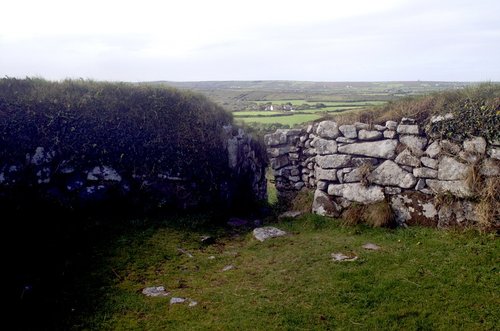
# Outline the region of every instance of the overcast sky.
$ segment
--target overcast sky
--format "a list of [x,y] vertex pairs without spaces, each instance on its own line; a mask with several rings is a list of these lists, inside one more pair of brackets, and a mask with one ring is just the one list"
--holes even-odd
[[163,0],[4,0],[0,7],[0,77],[38,76],[53,80],[68,78],[87,78],[99,80],[138,81],[169,80],[179,81],[208,80],[281,80],[334,81],[437,80],[454,81],[500,81],[500,0],[494,0],[268,0]]

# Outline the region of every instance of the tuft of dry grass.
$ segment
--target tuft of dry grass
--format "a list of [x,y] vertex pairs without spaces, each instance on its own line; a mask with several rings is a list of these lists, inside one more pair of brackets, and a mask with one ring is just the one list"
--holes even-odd
[[466,176],[465,181],[467,185],[471,190],[471,191],[477,193],[475,194],[480,195],[480,191],[482,190],[482,187],[484,180],[483,176],[481,176],[480,171],[480,163],[478,162],[472,162],[474,163],[469,163],[469,165]]
[[480,230],[486,231],[499,230],[500,228],[500,177],[493,177],[489,178],[486,178],[481,184],[478,192],[480,201],[476,206],[476,211],[478,218],[478,225]]
[[365,206],[360,204],[354,203],[353,202],[342,214],[342,224],[351,226],[356,225],[363,223],[363,215]]
[[387,201],[383,201],[376,203],[367,205],[353,204],[343,212],[342,217],[343,221],[342,223],[349,226],[361,224],[366,224],[372,227],[391,227],[395,225],[395,218],[392,209]]
[[311,211],[311,207],[313,203],[314,197],[314,193],[312,190],[306,189],[301,189],[293,199],[291,202],[291,206],[292,210],[296,211],[300,211],[305,213]]
[[370,176],[374,168],[372,164],[368,162],[364,162],[358,169],[359,169],[360,178],[360,182],[362,185],[366,187],[370,185],[371,181],[370,180]]
[[387,201],[383,201],[373,204],[367,205],[364,211],[363,216],[365,223],[373,227],[392,227],[395,223],[395,218],[392,209],[390,205]]

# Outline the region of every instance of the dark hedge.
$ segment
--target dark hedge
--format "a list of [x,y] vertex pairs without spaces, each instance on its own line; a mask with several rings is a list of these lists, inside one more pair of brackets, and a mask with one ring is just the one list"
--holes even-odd
[[201,95],[164,87],[78,80],[68,80],[61,82],[51,82],[40,79],[21,79],[5,78],[0,80],[0,160],[3,164],[23,160],[27,152],[33,152],[38,145],[55,152],[59,161],[66,160],[77,166],[109,165],[125,175],[146,175],[160,173],[170,176],[192,177],[204,181],[213,176],[227,164],[221,141],[222,126],[232,123],[232,115]]

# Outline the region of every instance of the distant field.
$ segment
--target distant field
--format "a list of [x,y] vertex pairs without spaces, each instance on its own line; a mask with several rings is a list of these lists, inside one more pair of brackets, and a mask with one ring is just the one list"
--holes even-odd
[[296,114],[288,116],[278,116],[248,117],[240,118],[236,117],[235,119],[238,121],[242,121],[248,124],[252,123],[267,124],[278,123],[291,126],[307,122],[313,121],[322,117],[321,115],[315,114]]
[[380,105],[386,103],[386,101],[308,101],[301,99],[294,100],[266,100],[252,101],[258,104],[265,104],[270,102],[273,104],[285,104],[290,103],[294,106],[299,106],[305,104],[313,106],[319,103],[321,103],[327,106],[373,106]]
[[286,113],[281,111],[239,111],[237,112],[233,112],[233,116],[236,117],[259,116],[271,116],[282,115],[286,115]]
[[277,123],[291,126],[316,120],[324,116],[328,113],[345,113],[359,110],[365,108],[364,106],[353,106],[349,107],[345,106],[331,106],[319,109],[310,109],[293,112],[279,111],[244,111],[232,112],[235,120],[244,122],[247,124],[252,125],[252,123],[263,124],[270,124]]
[[329,106],[324,108],[314,109],[300,110],[300,112],[315,113],[334,112],[339,112],[347,110],[357,109],[361,109],[365,107],[363,106]]
[[230,111],[250,110],[252,106],[269,102],[276,104],[290,103],[295,106],[306,104],[313,105],[317,103],[323,103],[328,106],[352,105],[377,105],[388,101],[397,99],[402,96],[419,95],[433,92],[454,89],[459,89],[475,83],[461,82],[438,82],[410,81],[388,82],[312,82],[290,81],[213,81],[211,82],[156,82],[154,83],[168,85],[183,89],[187,89],[203,93],[215,102],[220,104]]

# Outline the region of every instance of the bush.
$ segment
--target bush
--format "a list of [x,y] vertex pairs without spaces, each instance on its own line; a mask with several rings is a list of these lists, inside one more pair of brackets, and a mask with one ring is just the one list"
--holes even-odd
[[151,173],[160,170],[168,173],[174,169],[183,169],[190,174],[193,167],[201,170],[205,166],[216,168],[225,161],[213,154],[221,149],[220,133],[223,126],[232,122],[231,115],[201,95],[182,92],[168,88],[144,85],[138,86],[122,83],[104,83],[89,81],[66,81],[59,83],[35,79],[22,80],[6,78],[0,81],[0,158],[3,162],[24,159],[26,151],[32,151],[38,146],[43,146],[65,157],[71,157],[71,161],[80,164],[92,165],[96,163],[111,164],[119,170],[132,172]]
[[19,164],[22,168],[27,158],[27,153],[34,153],[39,146],[55,155],[52,161],[56,169],[67,167],[86,169],[101,165],[110,166],[125,178],[136,178],[140,184],[152,180],[158,180],[158,176],[182,178],[196,187],[192,190],[200,192],[205,196],[217,196],[222,182],[227,178],[229,170],[226,147],[222,134],[224,126],[232,123],[232,115],[201,95],[158,86],[73,80],[51,82],[40,79],[20,79],[6,78],[0,80],[0,173],[6,166]]

